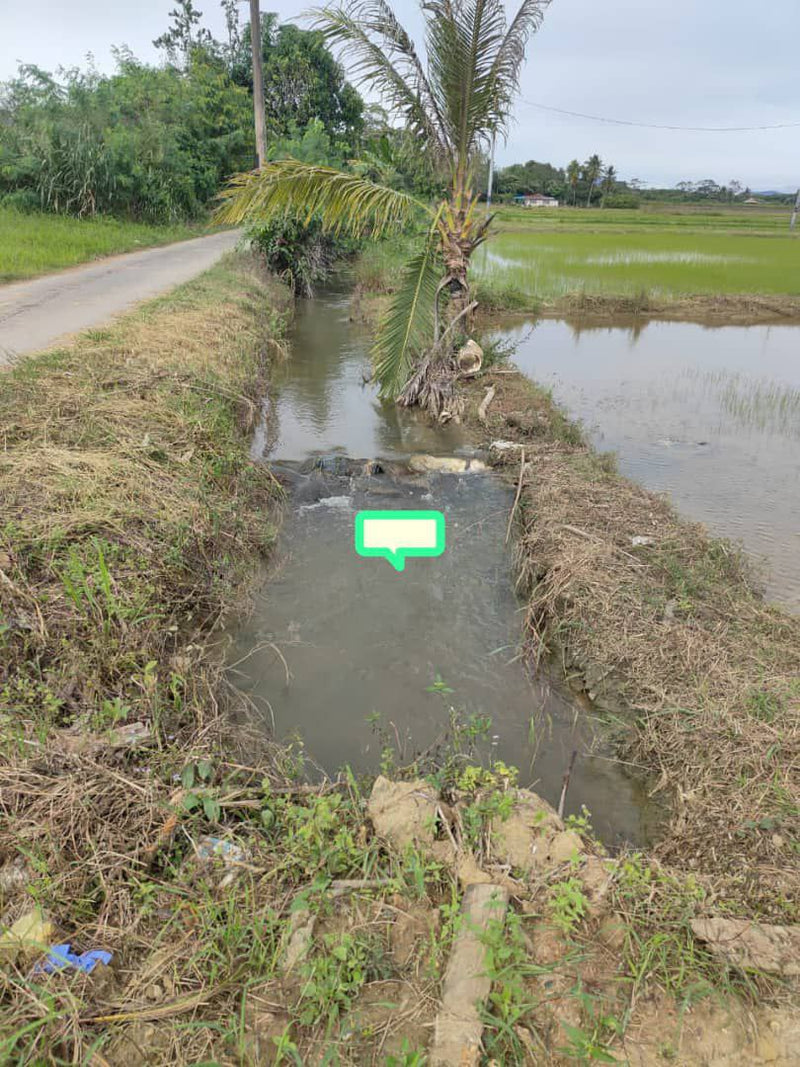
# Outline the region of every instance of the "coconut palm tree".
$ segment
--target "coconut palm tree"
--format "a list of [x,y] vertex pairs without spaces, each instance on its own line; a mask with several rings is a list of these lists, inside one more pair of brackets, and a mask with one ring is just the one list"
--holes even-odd
[[226,191],[217,218],[223,222],[262,221],[289,213],[321,217],[324,228],[342,234],[378,238],[416,224],[419,239],[379,331],[373,352],[375,375],[383,396],[398,396],[424,354],[432,362],[446,362],[446,347],[440,325],[439,300],[448,291],[450,321],[471,311],[468,271],[471,255],[486,238],[491,220],[477,210],[478,197],[474,185],[475,166],[494,136],[506,135],[528,37],[537,29],[550,0],[523,0],[512,20],[507,23],[503,0],[428,0],[424,1],[426,63],[386,0],[342,0],[316,10],[316,24],[332,45],[340,47],[356,79],[381,99],[389,111],[416,135],[432,165],[447,176],[448,196],[434,205],[370,180],[353,168],[349,172],[287,159],[267,163],[258,171],[234,177]]
[[573,159],[567,166],[566,171],[567,180],[572,194],[572,204],[575,205],[577,198],[577,189],[580,176],[580,164],[577,159]]
[[616,186],[617,178],[617,174],[613,165],[610,164],[604,169],[601,186],[602,191],[601,208],[604,208],[607,194],[613,192]]
[[585,171],[585,176],[588,183],[588,191],[586,205],[588,208],[591,203],[591,199],[595,184],[601,172],[603,164],[601,158],[596,153],[589,157],[584,165]]

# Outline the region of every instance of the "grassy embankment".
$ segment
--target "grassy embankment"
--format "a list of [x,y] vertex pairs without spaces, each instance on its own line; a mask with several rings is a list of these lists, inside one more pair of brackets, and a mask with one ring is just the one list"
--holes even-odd
[[[800,752],[800,620],[765,605],[739,548],[708,536],[701,526],[682,520],[663,499],[617,475],[612,458],[596,454],[544,390],[505,367],[500,375],[488,370],[470,388],[483,399],[483,388],[494,384],[498,393],[489,410],[488,430],[476,420],[474,406],[469,420],[480,437],[524,442],[530,462],[521,499],[520,583],[529,601],[527,618],[532,649],[560,649],[567,673],[584,680],[585,688],[628,721],[632,715],[635,734],[627,747],[664,796],[677,801],[670,827],[656,854],[676,865],[705,871],[734,911],[796,922],[800,802],[794,777]],[[356,307],[369,317],[377,314],[396,273],[398,249],[388,244],[371,249],[357,266]],[[643,226],[656,225],[658,237],[663,218],[644,215]],[[633,537],[652,538],[652,545],[633,547]]]
[[[465,875],[440,857],[451,833],[513,893],[515,906],[507,922],[492,924],[485,935],[486,969],[493,982],[484,1038],[486,1056],[501,1064],[565,1063],[607,1058],[609,1048],[647,1048],[674,1059],[687,1031],[701,1043],[722,1030],[742,1042],[742,1012],[735,1025],[697,1002],[735,991],[751,1000],[768,987],[759,973],[728,972],[695,942],[689,921],[715,908],[714,884],[703,875],[669,871],[639,854],[589,868],[577,855],[534,879],[492,864],[493,843],[510,811],[510,771],[471,769],[461,757],[429,770],[449,802],[438,808],[439,856],[421,845],[398,851],[370,834],[356,781],[305,786],[301,753],[260,744],[229,719],[238,702],[221,674],[218,626],[274,535],[278,494],[270,474],[245,459],[245,433],[252,424],[269,357],[279,352],[286,295],[244,260],[233,261],[70,348],[30,359],[0,379],[4,448],[0,456],[0,644],[0,911],[4,927],[37,905],[54,923],[45,940],[113,951],[112,967],[86,978],[70,970],[47,977],[30,969],[37,956],[0,943],[0,1063],[70,1063],[331,1062],[423,1066],[451,942],[461,928],[457,905]],[[752,754],[780,774],[790,737],[772,682],[754,720],[762,730],[782,731],[781,748]],[[539,444],[594,479],[593,462],[557,417]],[[240,848],[233,863],[203,861],[198,852],[209,833]],[[680,622],[693,616],[691,583],[673,610]],[[761,863],[758,825],[740,853]],[[531,621],[542,630],[547,618],[534,589]],[[761,904],[762,913],[784,914],[774,894]],[[695,740],[707,738],[708,717],[697,715]],[[530,522],[528,487],[521,511]]]
[[[612,457],[596,453],[543,389],[505,367],[500,374],[490,370],[469,388],[468,420],[484,439],[514,440],[525,448],[526,465],[517,509],[519,588],[527,603],[526,625],[532,653],[550,650],[560,655],[565,673],[611,715],[627,753],[647,774],[672,815],[654,854],[677,870],[695,871],[728,912],[779,922],[796,922],[800,869],[797,830],[800,797],[795,776],[800,750],[800,620],[766,604],[738,547],[708,535],[702,526],[683,520],[664,499],[618,475]],[[476,407],[488,385],[496,389],[485,427],[476,419]],[[519,486],[520,449],[506,463],[509,479]]]
[[[751,322],[800,317],[800,232],[790,234],[787,214],[757,208],[710,211],[663,210],[538,209],[501,207],[497,213],[494,236],[476,255],[473,275],[477,297],[486,311],[523,311],[547,314],[582,313],[589,315],[630,312],[690,319]],[[391,245],[368,250],[361,268],[367,291],[391,285]]]
[[202,228],[183,224],[160,226],[129,222],[108,218],[80,219],[44,213],[23,213],[0,206],[0,283],[15,281],[62,269],[109,255],[136,250],[200,235]]

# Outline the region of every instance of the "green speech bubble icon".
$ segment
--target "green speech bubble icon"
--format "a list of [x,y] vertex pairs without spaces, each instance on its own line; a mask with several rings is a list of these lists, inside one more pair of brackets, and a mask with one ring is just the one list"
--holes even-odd
[[355,518],[355,549],[359,556],[385,558],[398,573],[404,571],[407,557],[434,557],[442,554],[445,549],[445,518],[441,512],[432,510],[371,510],[358,512]]

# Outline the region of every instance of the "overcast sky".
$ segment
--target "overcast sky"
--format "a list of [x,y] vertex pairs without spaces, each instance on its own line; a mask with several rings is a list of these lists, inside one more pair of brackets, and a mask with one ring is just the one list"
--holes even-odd
[[[535,159],[560,165],[596,152],[615,165],[621,176],[669,186],[685,179],[739,180],[754,189],[795,188],[800,182],[800,128],[746,133],[695,133],[662,131],[608,125],[541,111],[525,101],[614,118],[669,125],[742,126],[800,122],[800,74],[797,0],[777,0],[755,6],[747,0],[614,0],[553,0],[540,31],[530,42],[514,126],[508,143],[497,151],[500,164]],[[0,81],[14,74],[17,62],[31,62],[48,69],[80,63],[89,51],[102,71],[112,69],[111,45],[127,44],[140,59],[158,60],[151,41],[166,28],[172,0],[39,0],[36,4],[0,0]],[[276,10],[283,19],[297,18],[314,0],[262,0],[262,10]],[[212,32],[222,39],[225,27],[217,0],[195,0]],[[395,9],[410,30],[418,37],[422,20],[415,0],[395,0]]]

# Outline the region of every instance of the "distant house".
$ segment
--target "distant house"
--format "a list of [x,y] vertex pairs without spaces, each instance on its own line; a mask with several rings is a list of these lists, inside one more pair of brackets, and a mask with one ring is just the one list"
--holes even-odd
[[757,205],[763,202],[755,197],[750,197],[744,201],[744,204],[751,205]]
[[530,195],[518,195],[514,197],[514,201],[524,207],[542,207],[555,208],[559,207],[559,199],[542,194],[532,194]]

